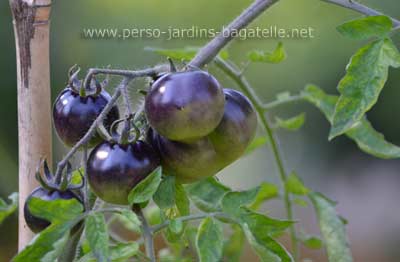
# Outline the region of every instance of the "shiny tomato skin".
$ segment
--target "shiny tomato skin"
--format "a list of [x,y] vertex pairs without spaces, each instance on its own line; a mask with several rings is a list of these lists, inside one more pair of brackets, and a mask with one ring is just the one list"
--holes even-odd
[[[104,90],[98,95],[89,95],[85,97],[82,97],[70,88],[65,88],[57,98],[53,106],[53,120],[57,135],[65,145],[71,147],[79,141],[87,132],[94,121],[104,108],[111,98],[109,94]],[[119,119],[119,111],[116,105],[114,106],[109,113],[104,121],[104,126],[108,129],[115,120]],[[100,136],[97,134],[89,141],[89,147],[92,147],[98,144],[101,140]]]
[[158,134],[153,134],[153,142],[159,151],[164,172],[169,175],[174,175],[182,183],[191,183],[206,177],[212,176],[222,169],[218,161],[218,157],[211,140],[206,137],[199,139],[194,142],[188,143],[186,142],[172,141]]
[[223,115],[224,105],[224,98],[223,89],[215,78],[206,72],[198,70],[196,71],[190,71],[170,73],[163,76],[154,82],[145,100],[145,112],[150,125],[153,128],[161,135],[171,140],[178,141],[192,141],[205,136],[212,132],[219,123]]
[[226,97],[224,114],[221,121],[217,127],[209,136],[219,156],[224,163],[229,164],[241,157],[249,145],[254,138],[257,128],[257,115],[254,107],[247,97],[240,92],[232,89],[224,88],[225,97]]
[[82,201],[76,194],[69,190],[63,191],[49,191],[41,187],[38,187],[28,196],[24,206],[24,216],[26,223],[31,230],[31,231],[35,233],[39,233],[50,225],[50,222],[42,218],[36,216],[31,213],[28,205],[29,199],[33,198],[38,198],[42,200],[49,201],[61,199],[68,200],[73,199],[77,199],[81,204]]
[[242,156],[248,146],[254,137],[257,127],[257,116],[253,106],[246,96],[239,92],[231,89],[224,89],[225,96],[226,98],[223,117],[218,126],[208,135],[191,142],[183,141],[173,141],[159,134],[151,128],[148,133],[148,139],[159,152],[163,169],[166,174],[175,176],[181,183],[191,183],[215,175],[224,168]]
[[93,192],[100,198],[106,202],[114,204],[128,205],[128,195],[133,188],[159,166],[160,162],[159,156],[153,148],[145,142],[139,140],[138,142],[127,144],[121,144],[108,142],[104,142],[95,147],[89,156],[87,169],[88,181]]

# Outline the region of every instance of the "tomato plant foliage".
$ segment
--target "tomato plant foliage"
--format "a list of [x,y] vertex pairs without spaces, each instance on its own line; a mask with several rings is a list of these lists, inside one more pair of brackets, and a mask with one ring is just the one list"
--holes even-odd
[[[334,202],[306,185],[296,170],[286,174],[274,136],[278,128],[295,131],[306,123],[305,113],[286,119],[276,116],[273,125],[266,116],[268,110],[295,101],[307,102],[321,111],[332,126],[328,138],[345,135],[356,143],[361,150],[376,157],[388,159],[400,157],[400,148],[386,140],[367,119],[366,114],[376,103],[388,77],[389,67],[400,68],[400,54],[391,38],[394,25],[393,19],[380,15],[365,17],[344,23],[337,28],[342,35],[357,40],[370,40],[353,55],[337,87],[339,94],[326,94],[320,87],[310,84],[296,95],[285,92],[278,94],[275,100],[266,104],[261,102],[244,75],[244,71],[231,61],[227,50],[220,51],[209,66],[218,68],[228,76],[242,92],[224,90],[211,74],[186,66],[179,73],[171,60],[190,62],[201,49],[192,47],[178,49],[146,48],[148,50],[170,58],[171,68],[162,72],[103,70],[96,73],[116,74],[125,77],[113,96],[107,95],[107,99],[95,113],[95,119],[85,119],[85,134],[75,137],[71,155],[83,147],[84,166],[78,166],[74,172],[68,163],[66,174],[62,171],[69,159],[62,161],[54,176],[44,166],[45,180],[38,171],[37,177],[49,194],[68,191],[76,197],[69,199],[48,199],[32,196],[27,202],[30,212],[39,218],[49,221],[50,225],[36,235],[32,242],[13,258],[14,262],[23,261],[97,261],[104,262],[119,261],[199,261],[203,262],[240,261],[243,248],[246,240],[261,261],[272,262],[301,261],[298,247],[300,240],[307,248],[316,249],[325,248],[330,262],[352,262],[352,256],[345,229],[347,223],[336,213]],[[266,181],[252,188],[233,189],[221,183],[216,175],[220,170],[237,159],[236,155],[245,156],[265,145],[274,152],[282,187]],[[74,92],[74,97],[79,103],[100,94],[107,81],[101,83],[89,73],[83,81],[77,79],[77,71],[71,70],[68,92]],[[147,95],[145,105],[133,113],[126,87],[134,75],[149,77],[152,87],[143,92]],[[296,221],[292,213],[292,204],[307,208],[310,202],[314,208],[322,236],[312,236],[301,230],[301,221]],[[245,58],[247,63],[277,64],[288,58],[283,43],[279,42],[274,50],[250,50]],[[268,217],[262,205],[272,199],[281,200],[287,209],[287,218]],[[241,149],[234,148],[234,143],[222,143],[214,130],[227,128],[221,124],[227,116],[231,117],[230,133],[222,131],[222,138],[236,133],[236,140],[242,134],[246,139],[240,142]],[[17,209],[17,194],[12,194],[8,202],[0,199],[0,224]],[[116,99],[122,95],[126,104],[126,117],[117,121],[118,113],[113,114],[114,123],[103,122],[108,110],[118,110],[115,106]],[[236,108],[237,116],[232,117],[224,111],[224,92],[230,92],[241,99]],[[199,107],[197,101],[204,103],[204,96],[211,96],[218,96],[218,112],[210,112],[214,123],[203,130],[198,130],[209,120],[206,115],[215,103],[206,103]],[[163,156],[160,144],[154,143],[154,137],[165,135],[162,139],[175,147],[171,149],[177,168],[171,168],[171,155]],[[107,142],[107,150],[99,146],[92,151],[88,161],[87,145],[93,143],[93,136]],[[134,144],[146,147],[146,152],[162,155],[148,168],[149,158],[145,158]],[[153,238],[161,233],[168,248],[156,251]],[[116,225],[138,237],[125,239],[115,231]],[[291,237],[292,249],[279,242],[279,237],[286,234]],[[257,114],[264,133],[254,138]],[[164,93],[168,93],[170,99],[167,105],[159,103]],[[193,176],[187,171],[205,170]],[[235,154],[235,159],[226,160],[226,155]],[[173,120],[161,122],[160,115]],[[186,84],[197,85],[188,91]],[[204,90],[203,97],[196,91],[200,88]],[[224,155],[217,151],[224,146]],[[180,175],[181,170],[186,176],[184,181]],[[190,159],[191,155],[196,153],[197,159]],[[185,161],[186,166],[179,170]],[[113,159],[108,158],[114,152]]]

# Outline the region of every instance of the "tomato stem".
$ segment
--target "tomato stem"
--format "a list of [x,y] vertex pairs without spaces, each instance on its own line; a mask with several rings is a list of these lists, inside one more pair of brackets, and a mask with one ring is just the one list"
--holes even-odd
[[98,69],[95,68],[90,69],[86,77],[85,76],[85,81],[90,81],[91,75],[96,74],[109,74],[127,76],[129,77],[124,77],[120,84],[116,87],[113,95],[110,100],[99,115],[95,120],[87,132],[75,145],[58,164],[56,172],[55,171],[56,182],[60,182],[62,178],[62,172],[66,165],[68,161],[84,144],[88,143],[97,130],[97,128],[104,120],[121,95],[122,91],[129,83],[132,79],[139,77],[144,77],[156,75],[161,72],[165,71],[165,66],[158,66],[137,71],[125,70]]
[[88,153],[88,147],[85,143],[82,156],[83,176],[84,181],[83,182],[84,187],[83,192],[85,210],[90,210],[89,193],[89,189],[87,171]]
[[[353,10],[362,14],[364,14],[368,16],[375,16],[384,15],[384,14],[376,10],[357,2],[353,0],[321,0],[321,1],[340,6],[349,9]],[[392,17],[388,16],[392,21],[394,29],[392,30],[396,30],[396,28],[400,28],[400,20],[398,20]]]
[[132,207],[132,211],[137,214],[138,217],[141,222],[141,228],[144,240],[145,247],[146,251],[146,255],[149,257],[151,262],[156,262],[156,258],[154,246],[153,234],[150,226],[149,225],[147,220],[140,206],[138,205],[133,205]]
[[[285,186],[287,178],[287,174],[284,165],[283,159],[280,152],[278,142],[273,130],[270,125],[267,118],[263,104],[247,80],[237,68],[236,66],[229,62],[217,57],[215,61],[216,66],[229,76],[240,88],[243,92],[251,101],[253,103],[256,110],[269,139],[271,146],[272,151],[276,162],[280,178],[284,192],[284,202],[288,220],[293,221],[293,211],[291,199],[290,194],[287,190]],[[299,261],[299,247],[296,229],[294,224],[290,228],[290,234],[294,261]]]

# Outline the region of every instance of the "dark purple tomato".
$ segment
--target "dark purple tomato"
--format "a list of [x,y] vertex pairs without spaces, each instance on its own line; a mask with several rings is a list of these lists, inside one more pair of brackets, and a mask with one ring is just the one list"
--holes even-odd
[[121,144],[104,142],[95,147],[89,156],[87,169],[88,181],[94,193],[100,198],[108,203],[125,205],[128,204],[128,195],[133,188],[159,166],[160,162],[158,155],[152,146],[142,141],[128,144]]
[[242,156],[246,149],[253,139],[255,135],[257,127],[257,115],[252,104],[247,97],[238,91],[231,89],[224,89],[225,97],[226,97],[224,114],[221,121],[217,127],[209,136],[219,156],[225,163],[229,164]]
[[206,177],[212,176],[222,169],[221,165],[218,161],[217,153],[210,139],[207,137],[199,139],[194,142],[190,143],[176,141],[172,141],[157,134],[153,134],[153,144],[159,151],[163,170],[166,174],[175,176],[182,183],[191,183]]
[[28,203],[31,198],[38,198],[42,200],[49,201],[62,199],[66,200],[73,199],[77,199],[81,204],[82,201],[76,194],[69,190],[63,191],[49,191],[41,187],[38,187],[28,196],[24,206],[24,216],[26,223],[31,230],[35,233],[39,233],[50,225],[50,221],[43,219],[32,214],[29,209]]
[[170,140],[151,130],[149,133],[149,140],[152,141],[153,145],[159,152],[163,168],[167,174],[174,175],[183,183],[191,183],[207,177],[213,176],[240,157],[245,151],[252,140],[255,134],[257,126],[257,116],[251,103],[244,95],[237,91],[229,89],[224,89],[226,100],[224,114],[222,120],[213,132],[207,136],[192,142],[182,142]]
[[[69,88],[65,88],[61,93],[56,100],[53,107],[53,119],[56,131],[59,137],[66,145],[71,147],[79,141],[86,133],[94,121],[104,108],[111,98],[109,94],[104,90],[98,95],[89,95],[85,97],[82,97],[77,93]],[[108,129],[114,121],[119,118],[119,113],[118,109],[115,105],[109,113],[104,121],[104,126]],[[97,134],[89,141],[89,147],[93,147],[101,141],[101,137]]]
[[191,141],[205,136],[214,130],[221,120],[223,115],[225,99],[224,98],[223,90],[217,80],[211,75],[203,71],[187,71],[185,72],[171,73],[163,76],[154,83],[145,100],[145,110],[150,126],[163,136],[171,140],[180,141]]

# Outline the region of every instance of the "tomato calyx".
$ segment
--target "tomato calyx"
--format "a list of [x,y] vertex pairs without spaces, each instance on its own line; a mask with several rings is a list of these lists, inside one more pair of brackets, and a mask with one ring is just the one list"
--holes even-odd
[[109,82],[109,75],[107,75],[105,79],[101,82],[97,80],[95,75],[91,75],[88,81],[84,81],[80,80],[78,76],[80,71],[81,70],[79,66],[75,65],[69,69],[68,74],[69,78],[67,87],[71,89],[74,93],[78,94],[82,97],[92,96],[95,97],[99,96],[100,94],[108,84]]
[[[35,173],[35,179],[39,182],[40,186],[50,192],[57,191],[61,192],[65,192],[71,190],[77,190],[81,189],[84,185],[84,175],[78,170],[81,177],[81,182],[78,184],[72,184],[72,167],[69,161],[66,166],[66,173],[62,177],[60,182],[58,182],[55,176],[51,172],[45,159],[43,159],[38,166]],[[42,176],[40,170],[41,166],[43,166],[43,170],[44,176]]]
[[177,69],[173,61],[169,56],[167,59],[169,63],[170,68],[170,72],[177,72]]
[[[139,139],[141,135],[141,131],[138,127],[135,122],[135,114],[131,114],[124,118],[114,121],[110,128],[111,138],[112,139],[108,139],[108,141],[113,143],[117,143],[121,145],[133,144],[137,142]],[[123,124],[121,131],[117,131],[120,124]]]

